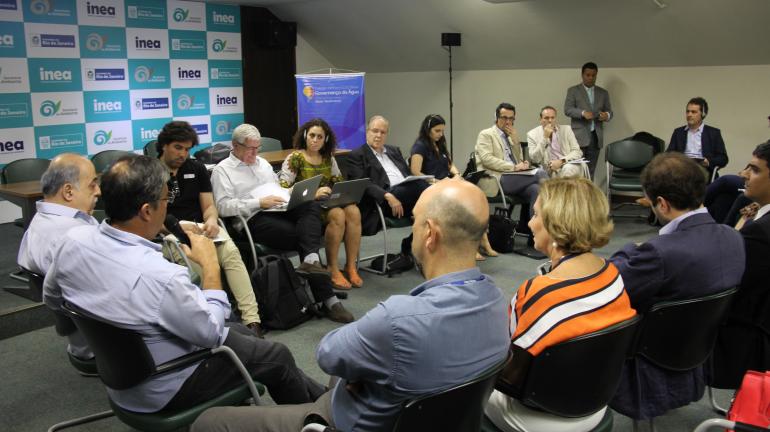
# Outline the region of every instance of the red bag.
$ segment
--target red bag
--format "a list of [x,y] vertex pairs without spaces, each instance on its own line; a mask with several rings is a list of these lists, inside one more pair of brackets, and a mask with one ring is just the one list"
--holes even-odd
[[760,427],[766,428],[770,427],[770,371],[764,372],[748,371],[744,377],[741,386],[737,392],[731,407],[727,415],[727,419],[733,421]]

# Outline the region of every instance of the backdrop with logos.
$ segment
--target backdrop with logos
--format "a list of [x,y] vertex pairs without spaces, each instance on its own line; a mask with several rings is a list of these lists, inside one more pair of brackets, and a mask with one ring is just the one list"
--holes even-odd
[[50,158],[62,152],[73,152],[88,155],[111,149],[141,151],[145,144],[155,138],[164,124],[173,119],[188,121],[197,131],[202,148],[217,142],[229,142],[233,128],[243,122],[242,62],[239,7],[235,6],[170,0],[0,0],[0,166],[21,158]]

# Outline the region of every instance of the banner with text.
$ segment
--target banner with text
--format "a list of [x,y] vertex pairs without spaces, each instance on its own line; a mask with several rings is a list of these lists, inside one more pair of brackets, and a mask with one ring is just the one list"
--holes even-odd
[[365,109],[364,86],[364,73],[342,73],[338,74],[328,74],[296,75],[297,91],[298,120],[300,125],[314,118],[321,118],[327,122],[335,132],[338,148],[355,149],[365,142]]

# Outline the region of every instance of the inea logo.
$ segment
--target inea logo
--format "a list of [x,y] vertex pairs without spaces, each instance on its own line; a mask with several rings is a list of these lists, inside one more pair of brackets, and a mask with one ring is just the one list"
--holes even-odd
[[140,83],[145,82],[151,79],[153,75],[153,69],[146,66],[140,66],[135,69],[134,76],[135,80]]
[[234,15],[225,14],[221,14],[214,11],[212,17],[214,23],[225,24],[235,24],[235,19]]
[[161,41],[153,39],[142,39],[136,35],[135,40],[135,45],[136,49],[141,49],[146,50],[150,49],[154,50],[161,49]]
[[93,99],[93,109],[95,113],[122,112],[122,101],[100,101],[96,99]]
[[0,152],[19,152],[24,151],[24,140],[10,141],[4,141],[0,138]]
[[184,80],[184,79],[189,80],[200,80],[202,76],[200,70],[190,69],[189,70],[178,67],[178,78]]
[[0,47],[4,47],[7,46],[11,47],[15,45],[14,40],[14,36],[10,34],[5,34],[0,36]]
[[181,8],[176,8],[173,13],[173,17],[174,21],[179,22],[184,22],[187,18],[189,14],[189,10]]
[[140,135],[142,140],[149,140],[156,139],[160,132],[160,130],[158,129],[147,129],[141,128],[140,131]]
[[50,100],[46,100],[41,103],[39,112],[42,116],[46,117],[50,117],[56,115],[60,111],[61,105],[61,101],[54,102]]
[[221,106],[224,105],[237,105],[238,103],[238,98],[235,96],[222,96],[217,94],[216,97],[216,101],[217,105]]
[[91,4],[90,2],[86,2],[86,10],[88,15],[93,16],[101,16],[114,17],[116,14],[116,9],[112,6],[107,6],[95,4]]
[[39,71],[40,81],[63,81],[65,82],[72,81],[72,70],[47,70],[40,66]]

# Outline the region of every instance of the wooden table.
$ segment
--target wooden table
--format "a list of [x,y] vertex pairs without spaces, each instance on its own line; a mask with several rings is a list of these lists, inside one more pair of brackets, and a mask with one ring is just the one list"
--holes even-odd
[[22,218],[24,222],[24,228],[26,229],[36,212],[36,202],[43,197],[41,187],[39,181],[29,181],[0,185],[0,197],[22,208]]

